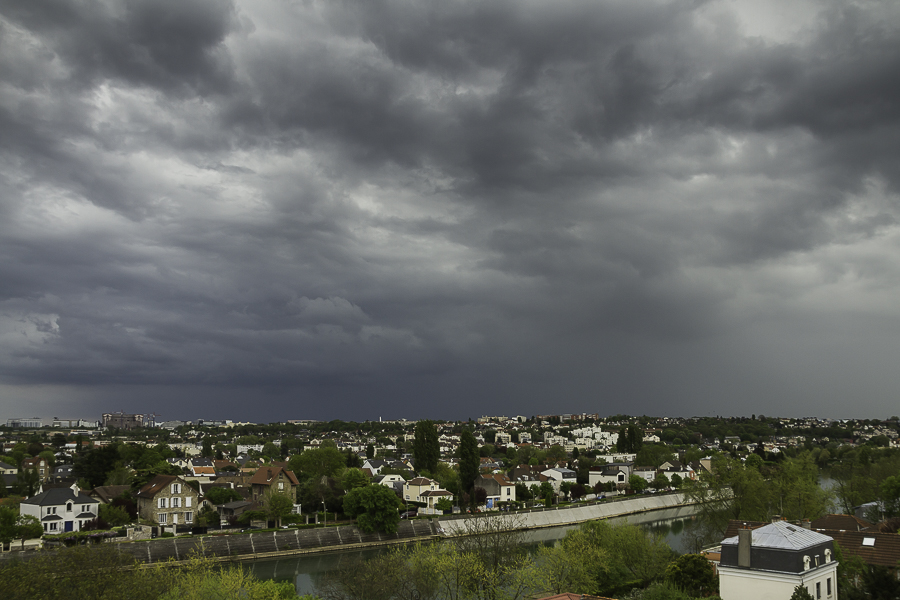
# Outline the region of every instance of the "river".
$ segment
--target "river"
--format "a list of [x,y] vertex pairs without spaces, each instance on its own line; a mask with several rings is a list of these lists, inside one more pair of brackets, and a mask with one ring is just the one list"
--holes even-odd
[[[384,547],[364,550],[342,551],[302,555],[274,560],[256,560],[243,563],[259,578],[280,581],[293,581],[299,595],[315,593],[315,582],[322,576],[352,563],[359,559],[372,557],[389,550]],[[613,524],[626,522],[639,525],[654,533],[662,534],[670,546],[679,553],[688,551],[684,534],[685,525],[692,519],[696,512],[696,506],[683,506],[612,518],[607,520]],[[578,525],[532,529],[523,533],[523,545],[535,548],[543,544],[550,545],[563,538],[567,531],[578,527]]]

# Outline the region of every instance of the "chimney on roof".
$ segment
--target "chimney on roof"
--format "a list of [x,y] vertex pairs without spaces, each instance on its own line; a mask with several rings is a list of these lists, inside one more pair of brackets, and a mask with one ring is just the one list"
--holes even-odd
[[811,523],[809,519],[802,519],[801,521],[801,525],[804,529],[811,530]]
[[748,528],[742,528],[738,530],[738,566],[750,568],[751,562],[752,530]]

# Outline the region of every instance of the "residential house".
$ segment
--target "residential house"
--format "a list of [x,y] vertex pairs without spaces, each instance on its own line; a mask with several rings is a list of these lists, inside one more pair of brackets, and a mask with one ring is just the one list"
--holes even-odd
[[7,464],[3,462],[0,462],[0,475],[17,475],[18,471],[17,467]]
[[138,491],[137,496],[138,511],[141,518],[164,526],[193,523],[195,512],[198,508],[199,493],[184,480],[180,477],[169,475],[157,475]]
[[65,487],[48,489],[31,498],[22,501],[19,507],[20,514],[35,516],[41,523],[45,533],[51,534],[74,531],[80,531],[83,524],[96,518],[99,511],[99,502],[77,490]]
[[589,485],[592,489],[599,483],[613,483],[619,489],[626,487],[628,483],[628,471],[620,467],[614,467],[602,466],[600,467],[591,467],[589,471]]
[[651,467],[635,467],[631,473],[640,477],[649,483],[655,479],[657,472],[655,468]]
[[75,477],[73,472],[74,466],[70,464],[60,464],[53,468],[52,475],[53,477],[66,479]]
[[251,498],[256,501],[270,491],[284,493],[290,496],[293,503],[296,503],[296,495],[299,482],[297,478],[293,472],[281,466],[268,466],[259,468],[250,480],[251,492]]
[[187,468],[190,472],[191,476],[199,480],[204,480],[208,481],[216,476],[216,470],[214,464],[210,459],[202,457],[192,457],[188,462]]
[[372,477],[371,484],[384,486],[393,489],[401,497],[403,493],[403,487],[406,481],[401,475],[391,474],[379,475]]
[[[433,505],[437,498],[444,496],[453,496],[449,492],[441,489],[440,485],[437,481],[423,477],[416,477],[403,484],[403,499],[410,502],[417,502],[424,503],[426,506]],[[435,495],[425,493],[439,491],[445,493]]]
[[38,456],[23,459],[21,468],[24,470],[31,469],[36,469],[38,473],[40,481],[45,481],[49,479],[52,472],[48,462],[45,458]]
[[489,475],[480,475],[475,481],[475,486],[483,488],[487,492],[486,507],[490,509],[496,508],[500,502],[516,502],[516,496],[515,483],[510,480],[506,475],[500,474],[493,474]]
[[484,473],[484,472],[493,473],[499,472],[503,469],[504,465],[497,460],[491,457],[480,457],[480,471]]
[[738,535],[722,541],[720,562],[718,566],[720,595],[723,600],[763,600],[790,597],[797,586],[803,586],[818,600],[837,600],[837,563],[834,559],[834,543],[832,537],[783,521],[777,521],[755,529],[743,528],[738,530]]
[[548,481],[552,484],[555,492],[559,494],[561,485],[564,481],[575,485],[577,479],[576,472],[565,467],[555,467],[544,470],[541,474],[546,477]]
[[130,485],[114,485],[112,486],[99,486],[93,489],[89,494],[90,497],[103,504],[109,504],[115,499],[120,497],[131,490]]
[[216,509],[222,522],[227,522],[232,523],[242,514],[253,507],[256,503],[245,500],[239,500],[216,506]]

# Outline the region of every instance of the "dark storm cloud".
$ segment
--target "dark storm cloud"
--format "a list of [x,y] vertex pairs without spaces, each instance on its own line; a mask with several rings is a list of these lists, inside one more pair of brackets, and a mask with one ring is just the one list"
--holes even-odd
[[[467,417],[479,412],[545,413],[548,398],[564,410],[688,413],[743,412],[748,400],[773,403],[764,412],[841,412],[840,397],[820,398],[831,377],[871,390],[871,412],[885,406],[895,370],[863,368],[867,348],[883,348],[900,320],[888,299],[900,280],[893,259],[897,247],[898,23],[892,3],[822,3],[788,37],[749,34],[745,21],[764,9],[753,3],[473,2],[145,2],[7,2],[0,5],[0,128],[0,376],[9,393],[33,400],[32,385],[50,385],[45,405],[70,410],[52,394],[90,405],[131,394],[144,403],[159,389],[164,410],[181,414],[188,400],[208,412],[238,410],[248,398],[267,397],[273,419],[301,413],[363,419],[394,413]],[[797,381],[820,378],[807,394],[787,374],[795,363]],[[871,312],[883,316],[878,329],[868,325]],[[837,323],[853,332],[835,337]]]

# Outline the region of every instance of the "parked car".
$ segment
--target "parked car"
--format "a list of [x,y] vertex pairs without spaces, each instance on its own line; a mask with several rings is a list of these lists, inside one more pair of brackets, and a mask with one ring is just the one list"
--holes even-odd
[[406,519],[413,518],[417,517],[417,511],[416,511],[410,510],[412,511],[406,511],[400,514],[401,519]]

